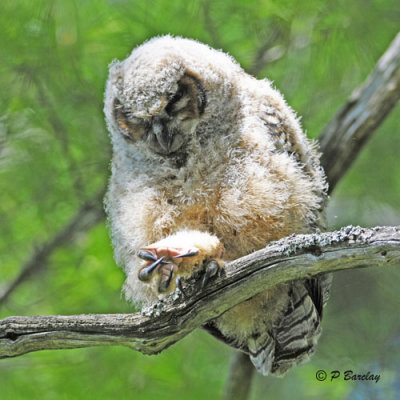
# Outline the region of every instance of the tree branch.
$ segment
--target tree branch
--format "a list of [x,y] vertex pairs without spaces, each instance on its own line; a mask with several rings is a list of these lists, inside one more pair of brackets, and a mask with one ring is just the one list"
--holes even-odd
[[189,300],[184,299],[177,290],[163,302],[136,314],[14,317],[9,317],[0,321],[0,358],[14,357],[37,350],[75,348],[102,345],[123,345],[146,354],[156,354],[179,340],[206,322],[217,317],[227,310],[253,296],[279,283],[308,277],[321,273],[368,266],[382,266],[398,264],[400,260],[400,227],[380,227],[369,229],[349,226],[338,231],[318,234],[294,235],[272,243],[263,249],[229,263],[223,275],[219,277],[203,291],[199,289],[199,280],[194,277],[186,283],[185,291]]
[[255,369],[248,355],[240,351],[235,351],[232,357],[225,389],[223,400],[246,400],[250,393],[252,380]]
[[277,45],[278,41],[284,37],[284,33],[280,26],[275,22],[271,28],[268,32],[268,36],[255,52],[254,60],[248,69],[248,73],[255,75],[259,73],[271,63],[279,60],[285,55],[287,50],[287,46]]
[[322,153],[321,162],[328,178],[331,192],[339,180],[346,172],[357,157],[365,144],[369,140],[376,129],[383,121],[400,99],[400,32],[393,41],[363,85],[356,89],[346,103],[336,114],[319,136],[320,145]]

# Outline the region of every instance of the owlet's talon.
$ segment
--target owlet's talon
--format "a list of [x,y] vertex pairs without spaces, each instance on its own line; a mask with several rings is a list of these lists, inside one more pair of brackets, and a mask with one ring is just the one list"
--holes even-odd
[[185,292],[182,285],[182,281],[181,277],[179,277],[176,279],[176,283],[177,287],[183,295],[186,300],[188,297]]
[[179,258],[190,257],[197,256],[199,254],[199,250],[197,249],[192,249],[194,250],[190,250],[185,254],[180,254],[172,257],[175,258]]
[[158,266],[163,261],[164,257],[161,257],[161,258],[157,260],[149,266],[147,266],[143,267],[139,273],[139,276],[138,276],[141,281],[148,281],[151,277],[152,274]]
[[205,273],[205,274],[202,281],[201,288],[202,289],[204,289],[209,281],[209,279],[216,275],[220,267],[216,260],[211,260],[206,264]]
[[147,261],[151,261],[153,262],[157,260],[157,257],[151,252],[147,250],[142,250],[144,249],[137,251],[137,256],[142,259]]

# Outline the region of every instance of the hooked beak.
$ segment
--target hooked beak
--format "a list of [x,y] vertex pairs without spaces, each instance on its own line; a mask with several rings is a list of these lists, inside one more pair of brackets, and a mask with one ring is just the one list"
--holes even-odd
[[163,124],[159,122],[155,122],[154,124],[153,122],[153,131],[161,148],[167,153],[171,153],[171,147],[174,137],[174,135],[167,130],[163,125]]

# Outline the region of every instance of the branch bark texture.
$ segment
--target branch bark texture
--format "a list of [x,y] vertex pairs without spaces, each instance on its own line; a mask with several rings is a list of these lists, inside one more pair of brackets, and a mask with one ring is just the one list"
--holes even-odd
[[187,281],[185,289],[189,299],[184,299],[177,290],[167,300],[136,314],[12,317],[6,318],[0,321],[0,358],[14,357],[37,350],[75,348],[110,344],[127,346],[146,354],[156,354],[182,338],[206,322],[217,317],[235,305],[281,282],[309,277],[320,273],[353,268],[370,266],[381,267],[400,263],[400,227],[381,227],[370,229],[349,226],[338,231],[319,234],[294,235],[272,243],[263,249],[231,262],[225,273],[219,277],[203,291],[198,287],[199,280]]

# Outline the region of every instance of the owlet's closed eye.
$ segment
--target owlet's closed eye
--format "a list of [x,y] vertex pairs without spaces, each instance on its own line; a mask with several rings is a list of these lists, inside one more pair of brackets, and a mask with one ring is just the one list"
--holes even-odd
[[145,135],[149,128],[149,122],[143,119],[132,117],[126,111],[120,101],[116,98],[113,105],[114,111],[114,117],[119,126],[121,132],[126,139],[130,140],[135,141],[139,139]]

